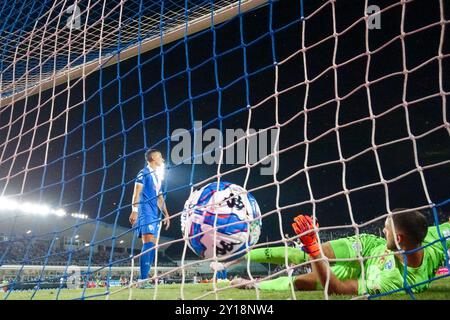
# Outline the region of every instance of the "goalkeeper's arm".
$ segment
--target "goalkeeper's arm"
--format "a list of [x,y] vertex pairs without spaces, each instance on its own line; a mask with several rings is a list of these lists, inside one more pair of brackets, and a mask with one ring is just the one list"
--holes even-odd
[[322,260],[317,261],[312,263],[313,272],[316,272],[321,283],[324,289],[326,288],[326,284],[328,276],[329,271],[328,293],[335,294],[344,294],[353,295],[358,294],[358,280],[351,279],[347,280],[341,280],[336,277],[331,270],[326,262]]
[[313,270],[317,275],[323,287],[325,288],[328,278],[328,293],[341,294],[358,294],[358,281],[353,279],[349,280],[341,280],[336,277],[331,270],[328,263],[321,259],[321,248],[317,240],[317,236],[311,217],[300,215],[295,218],[292,226],[296,234],[300,235],[300,241],[304,244],[304,249],[309,255]]

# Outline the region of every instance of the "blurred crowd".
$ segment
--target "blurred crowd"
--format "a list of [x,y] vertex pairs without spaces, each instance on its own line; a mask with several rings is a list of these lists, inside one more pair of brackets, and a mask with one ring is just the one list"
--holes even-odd
[[[31,240],[24,238],[20,239],[13,239],[6,241],[0,241],[0,265],[10,264],[29,265],[59,265],[63,266],[68,265],[94,265],[101,266],[110,264],[114,266],[129,266],[131,258],[129,253],[116,251],[106,250],[95,250],[94,247],[91,253],[90,247],[76,247],[71,250],[65,250],[57,246],[51,246],[51,241],[39,240],[35,239]],[[158,264],[162,266],[176,266],[176,263],[162,253],[158,253]],[[135,252],[137,255],[139,252]]]

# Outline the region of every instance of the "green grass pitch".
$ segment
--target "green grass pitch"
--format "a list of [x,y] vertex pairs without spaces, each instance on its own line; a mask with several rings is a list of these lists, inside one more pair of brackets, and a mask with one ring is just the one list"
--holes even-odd
[[[185,284],[183,290],[184,294],[183,298],[187,300],[195,299],[206,294],[202,299],[209,300],[213,299],[226,300],[254,300],[258,299],[255,290],[244,290],[232,288],[216,292],[217,297],[213,290],[213,284]],[[182,298],[180,284],[171,284],[169,285],[159,285],[157,289],[132,289],[132,294],[131,299],[136,300],[153,300],[155,295],[155,290],[157,290],[157,300],[177,300]],[[433,282],[431,286],[427,291],[415,295],[416,299],[421,300],[450,300],[450,278],[448,277]],[[282,292],[264,292],[260,291],[259,299],[264,300],[292,300],[292,295],[290,291]],[[324,295],[323,291],[317,291],[303,292],[295,291],[297,300],[324,300]],[[38,300],[52,300],[56,299],[58,291],[53,289],[38,290],[33,299]],[[128,288],[117,293],[120,288],[114,287],[110,289],[109,300],[128,300],[130,292]],[[62,289],[59,294],[58,299],[76,299],[81,297],[83,290],[76,290]],[[14,291],[6,298],[9,300],[25,300],[31,298],[33,291]],[[398,293],[380,298],[387,300],[398,300],[411,299],[406,293]],[[101,288],[87,289],[85,293],[86,297],[105,293],[105,289]],[[328,299],[351,299],[351,296],[337,295],[330,295]],[[217,288],[222,289],[228,286],[228,283],[219,283]],[[105,300],[106,296],[101,296],[88,299]],[[5,300],[6,294],[1,292],[0,297]]]

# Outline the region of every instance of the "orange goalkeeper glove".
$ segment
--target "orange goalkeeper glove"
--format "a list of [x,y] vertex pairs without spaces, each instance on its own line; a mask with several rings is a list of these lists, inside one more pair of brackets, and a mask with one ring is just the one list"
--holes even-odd
[[[294,222],[292,225],[294,231],[297,235],[302,234],[310,230],[310,232],[300,237],[300,242],[304,245],[302,249],[311,257],[314,258],[318,257],[320,254],[320,246],[318,242],[317,233],[313,230],[314,226],[312,220],[310,216],[299,215],[294,218]],[[319,223],[316,223],[317,228]]]

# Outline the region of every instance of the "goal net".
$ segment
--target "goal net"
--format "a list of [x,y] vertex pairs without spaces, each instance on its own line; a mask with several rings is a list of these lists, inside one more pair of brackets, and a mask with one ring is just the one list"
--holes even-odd
[[[383,238],[383,223],[398,208],[423,211],[432,227],[448,220],[450,208],[450,128],[447,98],[449,94],[449,26],[450,5],[443,0],[422,1],[404,0],[365,1],[169,0],[94,0],[74,1],[30,0],[17,2],[5,1],[0,8],[0,276],[4,299],[116,299],[229,299],[238,290],[228,280],[218,281],[218,270],[209,268],[211,263],[224,262],[216,256],[204,260],[194,255],[180,229],[184,204],[192,192],[212,182],[228,181],[244,188],[254,196],[261,210],[262,228],[258,243],[244,249],[247,253],[252,249],[279,246],[287,251],[298,239],[290,225],[297,214],[309,214],[319,221],[319,242],[370,233]],[[162,191],[170,216],[170,229],[159,228],[150,278],[153,290],[138,290],[141,243],[129,222],[135,178],[144,165],[144,153],[152,147],[161,151],[166,161]],[[227,277],[246,277],[252,283],[310,272],[310,263],[289,264],[287,255],[283,263],[258,263],[245,260],[229,267]],[[447,235],[438,231],[439,238],[448,268]],[[278,294],[280,299],[294,299],[303,294],[292,289]],[[167,283],[179,284],[176,297],[164,290]],[[248,290],[250,298],[265,298],[263,290]],[[321,290],[316,297],[329,299],[328,290]],[[365,257],[353,259],[364,270]],[[414,297],[409,285],[400,289]],[[448,277],[448,272],[427,281]]]

